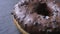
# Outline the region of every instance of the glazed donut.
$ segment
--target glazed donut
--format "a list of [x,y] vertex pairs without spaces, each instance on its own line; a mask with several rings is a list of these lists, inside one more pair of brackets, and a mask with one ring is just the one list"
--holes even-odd
[[13,14],[14,18],[18,21],[19,25],[21,25],[22,28],[26,31],[31,34],[39,34],[45,32],[44,34],[47,32],[58,32],[59,31],[60,33],[60,8],[59,3],[56,3],[56,1],[48,0],[49,1],[45,0],[23,0],[19,2],[14,6]]

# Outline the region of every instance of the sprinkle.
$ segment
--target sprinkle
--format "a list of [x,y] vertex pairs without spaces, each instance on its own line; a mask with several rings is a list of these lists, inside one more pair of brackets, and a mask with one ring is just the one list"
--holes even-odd
[[49,16],[44,16],[45,19],[49,19]]
[[49,19],[49,16],[46,16],[46,19]]
[[37,26],[38,24],[38,22],[35,22],[34,25]]

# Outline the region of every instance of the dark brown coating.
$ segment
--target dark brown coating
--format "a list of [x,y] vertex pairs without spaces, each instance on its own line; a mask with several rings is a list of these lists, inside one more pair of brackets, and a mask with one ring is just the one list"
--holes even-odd
[[42,0],[44,1],[37,0],[33,0],[27,1],[28,0],[20,2],[15,5],[15,8],[13,14],[14,12],[13,16],[14,15],[16,19],[22,27],[23,29],[32,34],[39,34],[45,32],[43,33],[50,32],[59,31],[60,29],[60,9],[59,11],[60,8],[57,2],[57,4],[53,2],[56,2],[54,1],[50,1]]

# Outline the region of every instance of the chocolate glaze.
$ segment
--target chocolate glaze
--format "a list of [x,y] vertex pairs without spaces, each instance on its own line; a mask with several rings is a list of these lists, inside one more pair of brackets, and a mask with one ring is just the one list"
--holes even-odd
[[38,34],[42,33],[43,34],[44,31],[44,34],[48,32],[58,32],[59,31],[60,33],[59,29],[60,31],[60,17],[59,19],[60,15],[60,9],[59,11],[60,8],[58,4],[59,3],[54,3],[54,1],[51,1],[47,0],[49,1],[43,0],[44,1],[38,0],[27,0],[29,1],[25,0],[27,1],[22,1],[16,4],[15,7],[13,14],[15,18],[18,18],[16,20],[20,21],[19,22],[19,24],[22,24],[20,25],[24,27],[21,27],[29,33],[32,34],[37,34],[38,32]]

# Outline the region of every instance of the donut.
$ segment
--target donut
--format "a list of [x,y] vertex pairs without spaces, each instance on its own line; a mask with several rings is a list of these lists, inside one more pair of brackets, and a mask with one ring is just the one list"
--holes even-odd
[[45,34],[49,32],[52,33],[52,32],[57,33],[55,32],[60,32],[60,4],[54,0],[21,0],[21,1],[17,3],[14,7],[12,14],[18,23],[20,26],[21,24],[21,28],[30,34]]

